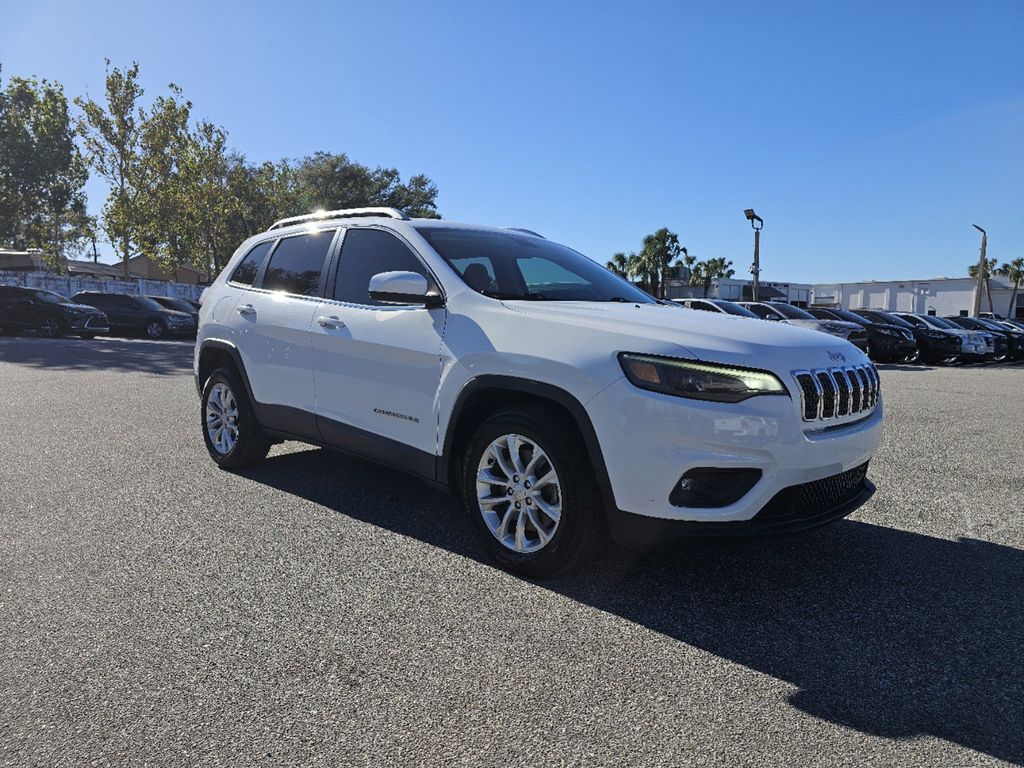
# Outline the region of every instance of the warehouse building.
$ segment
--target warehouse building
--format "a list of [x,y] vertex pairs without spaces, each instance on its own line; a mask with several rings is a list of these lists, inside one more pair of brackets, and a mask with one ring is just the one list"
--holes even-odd
[[[944,316],[957,315],[968,315],[972,313],[976,280],[969,277],[939,277],[926,280],[872,281],[814,285],[813,304],[817,306],[851,309],[867,308]],[[1024,319],[1024,295],[1018,294],[1012,307],[1013,287],[1005,278],[993,276],[991,280],[991,307],[987,291],[982,294],[981,311]]]

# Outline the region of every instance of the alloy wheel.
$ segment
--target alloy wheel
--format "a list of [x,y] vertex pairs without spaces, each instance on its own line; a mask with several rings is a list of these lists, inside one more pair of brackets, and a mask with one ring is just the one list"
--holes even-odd
[[552,540],[560,522],[562,507],[562,493],[559,479],[552,463],[541,447],[531,439],[519,434],[508,434],[496,438],[483,453],[477,469],[476,485],[479,510],[489,531],[507,549],[520,554],[527,554],[539,551]]
[[39,329],[42,335],[46,337],[51,338],[58,336],[60,331],[60,323],[54,318],[45,318],[40,324]]
[[158,322],[155,321],[148,324],[146,330],[148,336],[153,339],[160,339],[163,335],[163,326]]
[[230,453],[238,440],[238,404],[229,386],[224,383],[217,383],[211,390],[205,407],[205,419],[207,434],[215,450],[222,455]]

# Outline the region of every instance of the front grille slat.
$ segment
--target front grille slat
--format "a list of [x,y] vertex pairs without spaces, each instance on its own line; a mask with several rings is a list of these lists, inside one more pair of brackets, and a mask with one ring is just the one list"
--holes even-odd
[[862,413],[874,408],[878,401],[880,390],[880,379],[874,366],[870,363],[863,365],[852,365],[840,367],[792,371],[801,395],[802,417],[805,422],[826,421]]

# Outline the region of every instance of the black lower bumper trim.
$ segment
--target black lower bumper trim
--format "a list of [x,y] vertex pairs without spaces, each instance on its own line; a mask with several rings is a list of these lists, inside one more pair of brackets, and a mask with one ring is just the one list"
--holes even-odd
[[613,540],[618,544],[629,547],[653,547],[667,545],[689,539],[715,537],[752,537],[792,533],[817,527],[846,517],[869,500],[877,488],[865,477],[846,499],[832,507],[806,515],[772,516],[761,518],[757,516],[747,521],[713,522],[682,521],[657,518],[616,510],[610,511],[608,515],[609,529]]

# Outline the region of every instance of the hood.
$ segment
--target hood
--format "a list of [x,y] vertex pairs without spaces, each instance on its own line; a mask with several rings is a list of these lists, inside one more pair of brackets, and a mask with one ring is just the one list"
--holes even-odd
[[764,369],[787,373],[798,368],[813,368],[866,363],[867,359],[863,353],[844,339],[792,324],[655,304],[639,304],[612,302],[561,302],[503,301],[509,309],[546,323],[561,324],[606,331],[611,350],[680,356],[692,359]]
[[103,314],[103,310],[90,305],[77,303],[73,303],[69,304],[60,304],[59,306],[67,310],[73,310],[91,312]]

